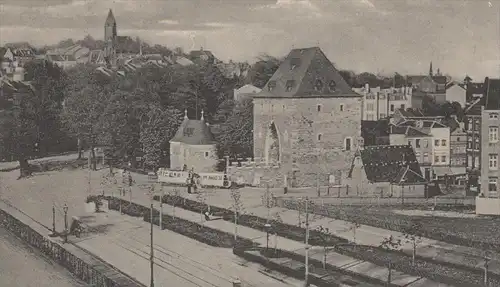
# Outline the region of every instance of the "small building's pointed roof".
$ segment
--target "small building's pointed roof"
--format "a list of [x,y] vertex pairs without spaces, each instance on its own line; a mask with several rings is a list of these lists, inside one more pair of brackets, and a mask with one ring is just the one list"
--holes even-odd
[[179,142],[191,145],[210,145],[216,143],[214,136],[211,131],[209,127],[202,116],[202,120],[192,120],[187,117],[187,111],[184,117],[184,119],[174,137],[169,142]]
[[108,14],[105,24],[108,25],[116,24],[116,22],[115,18],[111,9],[110,9],[108,13]]

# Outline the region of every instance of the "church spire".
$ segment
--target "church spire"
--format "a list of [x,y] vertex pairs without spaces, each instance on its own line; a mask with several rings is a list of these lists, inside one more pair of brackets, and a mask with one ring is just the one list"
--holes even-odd
[[433,76],[433,72],[432,61],[430,62],[429,75],[429,76]]
[[108,15],[106,19],[106,25],[111,25],[116,24],[116,22],[115,18],[111,9],[109,9]]

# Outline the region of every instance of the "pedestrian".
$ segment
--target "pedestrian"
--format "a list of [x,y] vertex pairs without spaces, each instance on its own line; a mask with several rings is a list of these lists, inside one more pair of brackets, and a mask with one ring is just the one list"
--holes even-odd
[[210,215],[208,211],[207,211],[203,214],[205,215],[205,219],[206,221],[210,221]]
[[188,177],[186,181],[187,189],[188,194],[191,194],[191,179]]

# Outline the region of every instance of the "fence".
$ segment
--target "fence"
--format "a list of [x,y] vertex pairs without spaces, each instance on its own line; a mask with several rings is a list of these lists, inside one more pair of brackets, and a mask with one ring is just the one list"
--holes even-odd
[[[405,204],[411,206],[437,207],[438,208],[447,206],[462,207],[471,207],[475,206],[475,197],[436,197],[428,199],[411,197],[407,198],[395,197],[391,198],[385,197],[322,197],[320,198],[310,198],[310,200],[319,205],[328,204],[328,205],[359,206],[359,205],[382,206],[401,205]],[[276,202],[279,207],[285,207],[291,202],[296,202],[298,197],[277,197]]]
[[[76,248],[72,245],[66,247],[59,244],[42,235],[26,224],[22,222],[2,209],[0,209],[0,226],[4,227],[26,243],[40,251],[47,256],[54,260],[81,280],[92,286],[99,287],[143,287],[145,286],[128,277],[112,267],[91,255]],[[71,251],[67,249],[75,249]]]

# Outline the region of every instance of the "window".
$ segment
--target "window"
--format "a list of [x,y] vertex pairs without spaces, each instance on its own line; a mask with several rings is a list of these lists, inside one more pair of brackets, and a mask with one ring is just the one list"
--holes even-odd
[[317,111],[320,112],[321,112],[321,108],[322,106],[321,105],[317,105]]
[[498,119],[498,114],[496,113],[490,113],[489,116],[490,119]]
[[471,168],[472,168],[472,162],[473,164],[472,156],[470,155],[468,155],[467,158],[468,167]]
[[439,163],[439,156],[435,156],[434,158],[434,162],[437,163]]
[[321,91],[323,87],[323,83],[322,81],[318,79],[317,81],[316,79],[315,86],[315,90],[317,91]]
[[317,136],[317,140],[320,141],[321,141],[322,137],[322,134],[318,134]]
[[435,146],[439,146],[440,141],[439,140],[435,140],[434,144]]
[[498,168],[498,154],[490,154],[489,157],[489,169],[492,170],[497,170]]
[[405,109],[405,105],[403,104],[401,104],[400,107],[403,111]]
[[329,88],[331,92],[334,92],[336,89],[336,82],[333,80],[332,79],[329,83]]
[[490,177],[488,183],[489,181],[488,187],[488,191],[491,192],[497,192],[498,190],[497,184],[498,178],[496,177]]
[[290,64],[290,66],[291,64],[290,69],[293,70],[298,66],[299,66],[300,60],[299,58],[292,58]]
[[441,156],[441,162],[444,163],[446,162],[446,156]]
[[489,141],[490,143],[494,143],[498,142],[498,127],[489,127]]
[[479,131],[480,129],[480,123],[479,119],[476,119],[475,122],[474,127],[474,131]]
[[345,141],[344,149],[347,151],[350,151],[352,147],[351,144],[352,146],[352,139],[350,138],[346,138]]
[[374,104],[372,103],[367,103],[367,111],[373,111],[374,109]]
[[374,119],[374,115],[370,114],[367,115],[367,120],[369,121],[373,121]]
[[276,82],[274,81],[270,81],[268,84],[268,90],[271,91],[276,87]]
[[473,122],[472,119],[468,119],[468,122],[467,129],[469,131],[473,130],[472,129]]
[[288,80],[286,83],[286,91],[288,92],[292,91],[293,87],[294,87],[295,81],[293,80]]
[[385,118],[386,116],[386,114],[384,113],[380,113],[380,118]]
[[469,139],[467,144],[467,148],[470,149],[472,149],[472,145],[473,145],[472,139]]
[[392,103],[390,106],[390,111],[393,112],[394,112],[395,107],[394,106]]
[[418,162],[421,162],[420,156],[422,155],[418,152],[416,153],[415,154],[416,158]]
[[429,154],[428,153],[424,153],[423,156],[423,161],[424,163],[428,163],[429,161]]
[[420,139],[416,139],[415,142],[415,146],[416,148],[420,148],[421,147],[420,144]]
[[427,148],[429,143],[427,139],[426,138],[423,142],[424,146],[424,148]]
[[459,137],[457,137],[456,141],[459,142],[460,142],[461,138]]
[[412,140],[408,140],[408,145],[411,146],[412,146]]
[[340,111],[344,111],[344,105],[342,104],[340,104]]
[[207,158],[209,157],[209,152],[205,152],[204,154],[206,159]]
[[446,139],[442,139],[441,142],[441,146],[445,147],[447,143],[447,140]]

